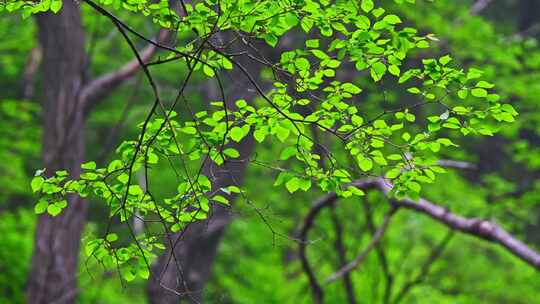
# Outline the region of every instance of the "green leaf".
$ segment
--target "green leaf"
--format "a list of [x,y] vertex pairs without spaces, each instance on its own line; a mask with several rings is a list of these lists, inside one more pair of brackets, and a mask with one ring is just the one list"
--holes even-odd
[[487,91],[485,89],[481,88],[475,88],[471,90],[471,94],[476,97],[482,98],[487,96]]
[[382,15],[383,15],[385,11],[386,10],[381,7],[377,8],[372,11],[372,13],[376,18],[378,18]]
[[452,59],[449,55],[446,55],[444,56],[439,59],[439,63],[444,66],[445,65],[449,63]]
[[320,50],[316,49],[313,50],[311,50],[312,54],[319,59],[324,60],[330,57],[324,52]]
[[121,272],[123,278],[128,282],[133,281],[136,277],[134,273],[132,271],[131,267],[126,267],[128,268],[123,268]]
[[392,75],[399,76],[401,72],[399,67],[395,65],[390,65],[388,68],[388,70]]
[[227,156],[228,156],[232,158],[237,158],[241,155],[240,154],[236,149],[232,148],[228,148],[223,151],[223,153]]
[[295,59],[295,66],[300,70],[309,70],[310,66],[310,65],[309,61],[305,58],[301,57]]
[[360,155],[357,157],[358,161],[358,165],[362,171],[366,172],[372,169],[373,167],[373,161],[369,158]]
[[209,66],[205,64],[204,66],[203,64],[203,70],[204,74],[208,76],[209,77],[213,77],[215,76],[215,72],[214,69]]
[[281,152],[279,159],[282,160],[286,160],[293,156],[295,156],[297,153],[297,148],[294,146],[290,146],[286,148]]
[[275,127],[276,135],[281,142],[284,142],[288,137],[290,133],[289,129],[285,128],[280,125],[279,125]]
[[255,130],[253,134],[254,137],[257,142],[262,143],[264,140],[268,132],[267,131],[265,128],[259,128]]
[[122,184],[127,184],[127,183],[129,179],[129,175],[125,173],[120,174],[117,178]]
[[385,176],[390,179],[396,178],[401,173],[401,169],[399,168],[394,168],[388,171],[387,172]]
[[240,142],[245,135],[245,134],[242,128],[240,127],[234,127],[230,130],[230,134],[231,139],[237,142]]
[[331,59],[326,65],[327,67],[332,68],[336,68],[340,66],[341,62],[339,60]]
[[45,180],[42,176],[37,176],[33,178],[31,182],[31,188],[34,193],[35,193],[41,190]]
[[131,195],[136,196],[142,194],[143,192],[140,186],[138,185],[130,185],[128,189],[128,193]]
[[373,79],[373,80],[377,82],[378,81],[383,77],[387,70],[386,65],[380,62],[377,62],[373,64],[370,71],[371,76]]
[[298,24],[298,18],[295,14],[291,13],[287,13],[289,14],[286,14],[284,19],[286,24],[290,27],[293,27]]
[[290,193],[294,193],[296,191],[300,188],[300,179],[296,177],[294,177],[287,181],[285,185],[287,189]]
[[107,168],[107,172],[111,173],[123,167],[122,161],[118,160],[114,160],[110,162]]
[[56,13],[61,10],[62,5],[62,1],[60,0],[55,1],[51,2],[50,8],[52,12]]
[[299,182],[299,188],[304,191],[308,191],[311,187],[311,180],[307,179],[300,179]]
[[40,199],[36,205],[34,207],[34,211],[36,214],[40,214],[44,213],[47,209],[48,205],[48,201],[45,199]]
[[62,200],[55,202],[55,205],[60,208],[62,209],[66,207],[67,207],[67,200]]
[[365,194],[366,193],[362,190],[358,188],[353,186],[350,186],[346,189],[349,191],[354,195],[359,196],[364,196]]
[[197,129],[195,127],[191,126],[187,126],[182,128],[181,127],[180,131],[186,134],[193,135],[197,133]]
[[368,13],[369,12],[374,8],[374,4],[372,0],[362,0],[361,4],[361,8],[364,12]]
[[230,203],[228,199],[220,195],[216,195],[211,198],[215,201],[220,203],[224,205],[230,205]]
[[272,34],[266,34],[268,35],[264,35],[263,38],[270,46],[275,47],[277,45],[278,41],[278,37],[276,35]]
[[382,19],[387,23],[393,25],[398,24],[402,22],[400,18],[396,15],[390,14],[391,15],[387,15]]
[[483,88],[487,89],[494,88],[495,86],[494,84],[486,82],[487,81],[479,81],[476,85],[477,88]]
[[221,65],[222,65],[224,69],[228,70],[232,70],[233,69],[233,65],[231,61],[227,58],[226,57],[222,57],[221,60]]
[[118,238],[118,237],[116,233],[110,233],[106,236],[106,240],[109,242],[113,242],[119,239]]
[[362,90],[358,87],[355,85],[351,83],[344,83],[342,86],[343,90],[352,94],[359,94]]
[[138,268],[138,275],[143,279],[148,279],[150,274],[150,273],[149,269],[145,266]]
[[420,89],[419,89],[416,87],[412,87],[407,90],[407,91],[413,94],[419,94],[421,93]]
[[421,49],[428,48],[429,48],[429,42],[428,42],[425,40],[421,40],[416,43],[416,46]]
[[361,116],[355,115],[354,114],[351,118],[351,122],[356,126],[361,126],[363,124],[364,120]]
[[311,40],[307,40],[305,44],[306,44],[306,47],[311,48],[318,48],[319,46],[319,40],[317,39],[309,39]]
[[93,161],[89,161],[91,162],[88,162],[81,164],[81,168],[83,169],[92,170],[96,169],[96,163]]
[[246,100],[242,99],[240,99],[235,102],[237,103],[235,103],[238,108],[241,109],[247,106],[247,104]]
[[47,211],[49,215],[55,216],[59,214],[59,213],[63,210],[54,204],[50,204],[49,206],[48,204]]
[[305,17],[306,18],[302,18],[301,22],[301,26],[302,30],[306,33],[309,33],[312,27],[313,27],[314,21],[312,19]]
[[327,77],[334,77],[335,75],[335,71],[331,69],[325,69],[324,71],[323,69],[323,74]]

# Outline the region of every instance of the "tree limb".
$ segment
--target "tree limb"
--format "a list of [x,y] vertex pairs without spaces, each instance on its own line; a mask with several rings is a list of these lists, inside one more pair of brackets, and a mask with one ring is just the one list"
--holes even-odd
[[42,61],[43,53],[41,46],[37,46],[31,50],[29,57],[22,76],[20,93],[19,98],[23,100],[31,100],[34,96],[34,79],[37,72]]
[[307,276],[312,294],[314,303],[322,303],[323,295],[323,290],[312,269],[306,254],[306,249],[308,233],[312,227],[315,219],[319,212],[325,208],[334,204],[337,199],[337,193],[333,192],[326,195],[315,202],[305,218],[300,228],[299,239],[299,255],[302,267]]
[[357,257],[333,274],[328,277],[325,281],[326,283],[330,283],[335,281],[346,275],[359,266],[371,251],[373,249],[376,247],[382,238],[389,224],[390,220],[396,209],[395,207],[391,207],[393,208],[385,215],[383,223],[376,231],[371,240],[365,248],[357,256]]
[[[451,212],[444,208],[421,198],[418,202],[406,198],[401,200],[391,200],[392,208],[386,215],[383,223],[376,232],[368,245],[354,260],[325,280],[327,284],[340,278],[354,269],[362,262],[370,251],[377,246],[387,227],[392,214],[399,208],[405,208],[422,213],[443,224],[450,228],[503,246],[511,253],[540,271],[540,254],[514,237],[497,224],[487,220],[475,218],[466,218]],[[304,271],[307,275],[315,303],[322,303],[323,295],[323,290],[310,265],[306,255],[307,236],[314,223],[315,218],[321,210],[334,204],[338,198],[335,192],[331,192],[315,202],[305,218],[300,230],[300,237],[299,254]],[[383,178],[359,179],[350,184],[363,190],[376,189],[388,195],[393,186]]]
[[445,236],[439,243],[431,252],[427,259],[423,264],[419,273],[412,279],[407,281],[400,290],[398,294],[392,303],[394,304],[398,304],[406,295],[413,287],[423,282],[426,277],[429,273],[430,269],[432,265],[440,256],[452,238],[454,234],[454,230],[449,230]]
[[[510,252],[538,270],[540,270],[540,254],[510,234],[497,224],[483,219],[462,217],[442,207],[421,198],[418,202],[413,201],[409,199],[405,199],[395,202],[398,207],[410,209],[425,214],[433,219],[442,223],[451,228],[459,231],[503,246]],[[387,182],[382,178],[375,178],[377,179],[359,180],[352,183],[359,188],[376,188],[387,194],[391,191],[392,185]]]
[[474,16],[479,14],[480,13],[485,9],[486,9],[492,0],[477,0],[471,8],[470,11],[470,15]]
[[[390,270],[387,257],[381,242],[378,242],[375,248],[379,261],[382,270],[385,277],[385,285],[383,299],[382,303],[386,304],[390,303],[390,296],[392,293],[393,284],[394,280],[394,274]],[[369,231],[372,235],[376,233],[376,227],[374,223],[373,216],[373,211],[370,205],[366,198],[363,203],[364,210],[366,219],[366,225]]]
[[[331,217],[336,237],[335,238],[334,247],[338,254],[338,266],[343,268],[346,264],[346,250],[345,245],[343,239],[343,228],[338,217],[336,210],[336,206],[332,204],[331,211]],[[358,303],[355,296],[354,289],[352,280],[351,275],[347,274],[343,276],[343,281],[346,292],[347,299],[349,304],[353,304]]]
[[[107,73],[92,80],[82,88],[80,95],[81,103],[87,111],[97,103],[109,94],[116,88],[122,84],[136,73],[140,67],[139,59],[135,58],[125,64],[117,70]],[[139,52],[140,59],[145,63],[149,61],[159,49],[155,44],[149,44]],[[170,31],[163,29],[159,32],[157,39],[158,43],[164,42],[170,35]]]

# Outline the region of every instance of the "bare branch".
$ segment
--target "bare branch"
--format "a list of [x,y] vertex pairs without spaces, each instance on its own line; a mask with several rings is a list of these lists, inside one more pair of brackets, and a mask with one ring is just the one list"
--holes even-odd
[[467,170],[476,170],[477,168],[476,164],[463,161],[450,160],[442,159],[444,160],[439,160],[437,163],[438,166],[453,168]]
[[[357,267],[372,249],[376,248],[386,229],[393,212],[399,208],[405,208],[422,213],[443,224],[450,228],[503,246],[510,252],[538,270],[540,270],[540,254],[514,237],[497,224],[487,220],[474,218],[467,218],[453,213],[442,207],[423,199],[416,202],[408,199],[397,200],[391,200],[392,208],[386,215],[383,223],[375,233],[372,239],[365,249],[352,261],[340,270],[329,277],[325,280],[326,284],[337,280]],[[312,269],[306,255],[307,235],[312,226],[317,215],[323,209],[334,204],[338,198],[336,193],[329,193],[314,203],[304,221],[300,231],[300,240],[299,253],[303,268],[308,277],[315,303],[321,303],[323,298],[323,290]],[[350,184],[365,190],[378,189],[388,196],[393,186],[383,178],[360,179]]]
[[[342,267],[346,265],[346,248],[343,239],[343,228],[336,212],[336,206],[332,204],[331,211],[331,217],[334,229],[336,235],[334,245],[335,250],[337,251],[338,257],[339,267]],[[351,276],[348,274],[343,275],[343,281],[346,292],[347,298],[349,304],[353,304],[358,303],[355,296],[353,284]]]
[[[108,73],[91,80],[82,90],[80,94],[80,100],[86,110],[87,110],[93,106],[99,101],[109,94],[116,88],[121,85],[130,78],[141,68],[139,58],[134,58],[117,70]],[[145,48],[138,52],[140,57],[140,60],[145,63],[149,62],[150,60],[159,49],[155,44],[148,44]],[[168,30],[162,29],[159,33],[157,39],[158,43],[161,43],[169,37],[170,33]]]
[[[459,231],[503,246],[510,252],[538,270],[540,270],[540,254],[510,234],[497,224],[487,220],[475,218],[466,218],[451,212],[445,208],[432,203],[424,199],[420,199],[416,202],[409,199],[404,199],[394,203],[399,207],[410,209],[424,214],[429,216],[433,219],[442,223],[451,228]],[[375,179],[359,180],[352,183],[359,188],[376,188],[387,194],[391,191],[393,186],[380,177]]]
[[399,303],[412,288],[417,285],[423,282],[429,273],[430,269],[433,264],[440,256],[452,238],[454,234],[454,230],[449,230],[445,236],[434,249],[433,249],[428,257],[421,267],[420,272],[412,279],[406,282],[400,290],[398,294],[392,303],[395,304]]
[[474,16],[479,14],[480,13],[485,9],[486,9],[492,0],[477,0],[472,7],[470,11],[470,15]]
[[101,165],[106,159],[109,154],[114,148],[117,143],[118,138],[126,123],[128,119],[129,114],[136,102],[138,96],[141,89],[141,84],[143,77],[137,77],[132,87],[133,88],[132,93],[127,102],[115,126],[110,129],[107,136],[103,141],[102,147],[100,152],[96,158],[96,162]]
[[392,216],[397,209],[393,206],[390,211],[385,215],[383,223],[376,231],[371,240],[365,248],[358,254],[356,258],[336,272],[328,277],[325,281],[326,283],[330,283],[335,281],[346,275],[360,265],[371,251],[371,250],[375,248],[380,241],[386,231]]
[[310,265],[306,253],[306,249],[308,232],[312,228],[315,219],[319,212],[326,207],[330,206],[335,203],[337,197],[336,193],[332,192],[317,200],[309,211],[300,229],[299,237],[300,241],[299,246],[299,255],[302,267],[308,278],[314,302],[315,303],[322,303],[323,295],[323,290]]
[[21,82],[20,99],[29,100],[33,98],[34,92],[34,79],[42,60],[43,52],[41,46],[37,46],[31,50],[28,60],[23,73]]
[[[378,242],[375,249],[378,256],[379,262],[382,270],[385,277],[385,285],[383,299],[382,303],[386,304],[390,303],[390,296],[392,293],[393,284],[394,280],[394,274],[390,270],[387,257],[382,243]],[[374,223],[373,215],[373,211],[370,205],[367,201],[367,199],[365,199],[362,205],[363,205],[366,219],[366,225],[369,231],[373,235],[376,231],[376,227]]]

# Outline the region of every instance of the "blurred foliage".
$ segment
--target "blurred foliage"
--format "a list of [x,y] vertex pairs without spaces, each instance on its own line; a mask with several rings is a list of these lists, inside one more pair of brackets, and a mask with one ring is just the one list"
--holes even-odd
[[[519,1],[496,1],[478,16],[470,16],[469,11],[474,1],[441,1],[421,1],[409,6],[394,6],[390,0],[385,2],[390,11],[400,15],[407,24],[419,29],[421,35],[433,33],[430,40],[431,48],[416,50],[403,67],[417,66],[423,58],[440,58],[450,53],[457,64],[486,71],[481,77],[496,85],[498,94],[513,105],[520,114],[514,124],[506,125],[494,137],[455,139],[460,148],[440,151],[442,157],[464,160],[477,164],[478,170],[460,172],[453,169],[437,178],[437,183],[423,186],[422,195],[464,215],[477,217],[494,218],[520,238],[539,248],[539,219],[540,117],[538,98],[540,94],[540,48],[536,39],[525,29],[519,28]],[[315,190],[291,194],[280,187],[272,186],[278,175],[253,164],[246,179],[246,197],[238,200],[233,209],[235,217],[222,243],[206,295],[208,303],[311,303],[309,288],[296,255],[298,242],[283,235],[294,236],[311,203],[321,192]],[[0,20],[0,86],[2,90],[0,106],[0,214],[0,303],[22,303],[24,285],[32,248],[34,217],[29,182],[35,171],[40,144],[39,109],[36,102],[16,101],[17,94],[13,88],[17,87],[29,52],[35,45],[31,23],[8,15]],[[402,303],[536,303],[540,282],[537,272],[502,249],[480,240],[456,234],[423,281],[410,291]],[[403,210],[395,216],[382,243],[387,255],[389,269],[394,272],[394,296],[405,283],[416,275],[433,247],[446,235],[446,229],[423,216]],[[144,119],[152,98],[151,91],[136,79],[100,104],[89,122],[89,159],[94,159],[106,152],[111,129],[116,126],[127,104],[132,105],[116,138],[110,138],[113,147],[122,139],[135,137],[139,131],[133,124]],[[124,285],[114,268],[104,268],[82,252],[79,280],[81,284],[80,303],[144,303],[144,282],[139,279]],[[349,261],[369,242],[370,234],[366,229],[366,206],[372,209],[375,222],[379,225],[386,210],[385,198],[376,193],[370,193],[364,198],[340,199],[335,210],[341,220]],[[85,6],[85,24],[90,37],[87,47],[92,59],[91,74],[100,74],[121,65],[131,52],[106,20]],[[371,118],[385,109],[415,103],[416,95],[397,91],[391,81],[383,81],[382,89],[373,85],[369,73],[358,73],[353,82],[363,89],[359,96],[362,100],[362,112]],[[321,279],[337,269],[338,259],[333,246],[336,237],[329,210],[322,212],[309,238],[314,241],[308,248],[308,254]],[[356,293],[362,303],[382,303],[385,279],[378,256],[373,251],[359,269],[351,274]],[[104,235],[109,209],[91,200],[90,220],[82,249],[91,239]],[[178,75],[185,73],[185,67],[156,67],[156,75],[165,95],[173,95]],[[257,148],[257,159],[274,159],[283,153],[283,145],[262,142]],[[327,303],[343,303],[347,300],[341,282],[335,282],[325,288]],[[176,181],[174,171],[161,164],[151,174],[154,179]],[[153,33],[146,20],[120,10],[119,17],[130,16],[130,22],[144,29],[150,37]],[[157,183],[153,186],[159,198],[174,195],[166,183]],[[197,112],[207,106],[202,93],[193,92],[192,100],[200,102],[195,106]],[[433,109],[413,111],[416,120],[425,119]],[[409,132],[421,132],[422,128],[411,126]],[[337,144],[331,142],[332,151],[341,151]],[[115,224],[114,228],[121,236],[122,226]],[[204,82],[205,75],[196,75],[198,82]],[[343,153],[336,152],[336,158],[347,159]],[[129,240],[121,239],[123,246]]]
[[33,245],[33,238],[35,222],[35,214],[30,210],[20,210],[16,212],[7,212],[0,214],[0,232],[2,243],[2,250],[0,250],[0,302],[5,303],[22,303],[24,298],[24,288],[26,280],[27,271],[29,268]]

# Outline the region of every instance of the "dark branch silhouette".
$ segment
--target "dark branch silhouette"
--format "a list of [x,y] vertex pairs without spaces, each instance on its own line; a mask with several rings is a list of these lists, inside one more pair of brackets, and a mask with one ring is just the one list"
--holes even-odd
[[[329,283],[341,278],[359,266],[372,249],[376,248],[386,229],[393,213],[397,210],[403,208],[422,213],[445,225],[450,229],[471,235],[503,246],[511,253],[540,271],[540,255],[533,249],[513,236],[494,222],[477,218],[467,218],[451,212],[447,209],[421,198],[417,202],[406,198],[400,200],[390,199],[392,207],[385,217],[383,224],[376,230],[371,241],[366,247],[355,259],[327,278],[325,282]],[[324,196],[315,202],[304,219],[300,232],[299,254],[303,269],[309,280],[314,302],[321,303],[324,295],[324,291],[313,270],[306,255],[306,247],[309,242],[308,237],[309,231],[314,225],[317,216],[323,209],[334,205],[338,198],[335,191]],[[393,185],[383,178],[358,179],[350,184],[364,190],[379,190],[389,196]],[[439,256],[450,237],[444,239],[438,250],[432,252],[428,261],[423,267],[418,280],[413,280],[406,289],[405,293],[428,273],[430,266]]]

